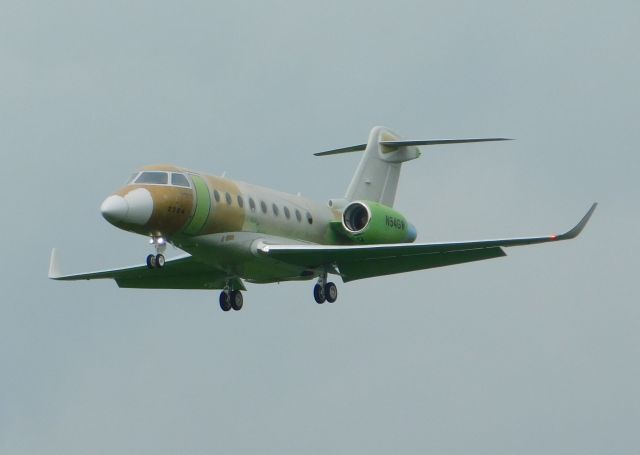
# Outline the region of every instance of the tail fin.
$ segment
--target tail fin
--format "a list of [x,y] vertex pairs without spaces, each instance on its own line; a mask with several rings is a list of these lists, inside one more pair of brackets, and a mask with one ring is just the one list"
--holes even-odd
[[402,140],[395,134],[387,128],[379,126],[371,130],[367,144],[364,144],[317,153],[316,156],[323,156],[364,150],[365,152],[352,179],[345,196],[346,201],[363,200],[374,201],[392,207],[394,202],[402,163],[418,158],[421,154],[417,146],[429,145],[510,140],[505,138],[463,139],[426,140]]
[[402,162],[418,158],[421,154],[417,146],[388,147],[379,143],[383,141],[394,141],[400,138],[385,127],[374,127],[371,131],[363,156],[348,188],[345,197],[346,201],[363,200],[375,201],[391,207],[394,203]]

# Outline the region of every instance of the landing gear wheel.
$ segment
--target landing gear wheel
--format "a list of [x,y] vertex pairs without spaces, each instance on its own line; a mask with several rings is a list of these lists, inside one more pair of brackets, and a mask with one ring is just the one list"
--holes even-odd
[[220,306],[223,311],[228,312],[231,308],[231,302],[229,293],[225,291],[224,291],[220,293],[219,301],[220,305]]
[[165,257],[161,254],[157,254],[155,257],[155,266],[158,268],[163,268],[165,264]]
[[326,299],[327,302],[332,303],[336,301],[338,296],[338,291],[336,286],[333,282],[329,282],[325,284],[324,288],[324,292]]
[[231,291],[229,295],[230,305],[233,310],[238,311],[242,309],[243,303],[243,296],[240,290],[233,290],[235,291]]
[[321,285],[317,284],[314,287],[313,292],[314,298],[317,303],[320,304],[324,303],[326,301],[325,292],[324,288]]
[[146,259],[146,263],[148,268],[151,269],[155,268],[156,264],[156,256],[152,255],[154,254],[149,254]]

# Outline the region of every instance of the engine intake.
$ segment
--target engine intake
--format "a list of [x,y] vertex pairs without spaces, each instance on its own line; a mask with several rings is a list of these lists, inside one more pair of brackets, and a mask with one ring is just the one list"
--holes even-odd
[[351,203],[344,211],[343,216],[343,223],[346,230],[354,234],[358,233],[365,229],[371,219],[371,213],[366,205],[360,202]]

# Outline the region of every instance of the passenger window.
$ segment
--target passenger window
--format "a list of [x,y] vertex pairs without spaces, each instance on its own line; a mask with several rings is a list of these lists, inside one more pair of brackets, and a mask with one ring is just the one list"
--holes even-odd
[[290,219],[290,211],[288,207],[286,205],[284,208],[284,212],[286,219]]
[[225,194],[225,199],[228,205],[231,205],[232,203],[232,199],[231,195],[227,192]]
[[142,172],[135,182],[137,184],[168,184],[168,174],[165,172]]
[[267,213],[267,204],[263,201],[260,202],[262,212],[265,214]]
[[295,213],[297,221],[300,222],[301,222],[302,219],[300,211],[297,209],[295,209]]
[[277,217],[279,214],[279,210],[276,204],[275,203],[273,204],[272,205],[273,214]]
[[253,212],[257,211],[256,210],[256,205],[254,200],[252,199],[254,198],[249,198],[249,202],[250,210]]
[[311,213],[307,211],[306,214],[306,218],[309,224],[312,224],[313,223],[313,219]]
[[190,187],[189,183],[185,175],[176,173],[172,173],[171,178],[171,184],[176,186],[185,187]]
[[244,203],[243,199],[241,195],[238,195],[237,198],[238,206],[243,209]]
[[220,202],[220,195],[218,191],[216,190],[214,190],[214,198],[216,202]]

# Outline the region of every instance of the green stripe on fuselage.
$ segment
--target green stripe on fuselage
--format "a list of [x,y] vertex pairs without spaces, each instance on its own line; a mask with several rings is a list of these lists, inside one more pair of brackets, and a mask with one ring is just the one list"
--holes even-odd
[[193,216],[191,220],[183,232],[188,235],[196,235],[204,226],[208,218],[211,207],[210,193],[207,185],[201,176],[193,175],[191,177],[194,184],[194,188],[196,193],[196,207]]

